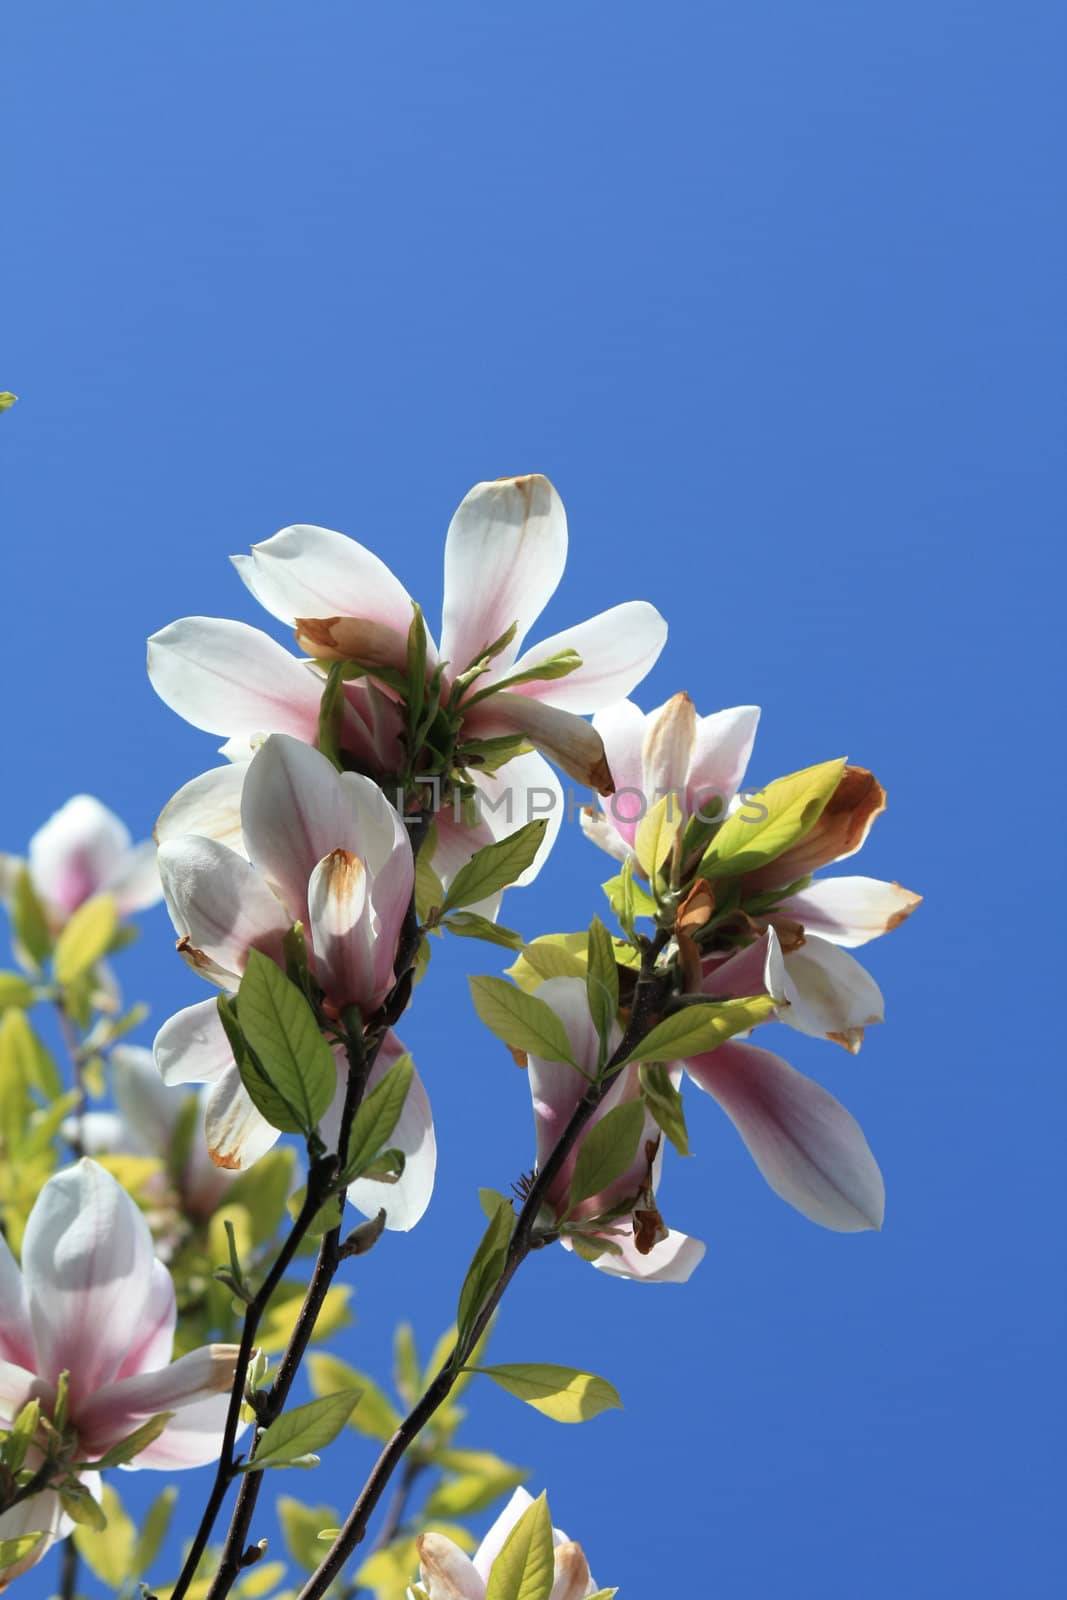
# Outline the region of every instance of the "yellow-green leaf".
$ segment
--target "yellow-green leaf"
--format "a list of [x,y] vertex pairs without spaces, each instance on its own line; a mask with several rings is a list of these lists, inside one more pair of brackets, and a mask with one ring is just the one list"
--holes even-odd
[[580,933],[544,935],[525,945],[517,959],[506,971],[525,992],[532,993],[547,979],[560,976],[585,977],[587,935]]
[[617,1105],[591,1126],[578,1148],[569,1197],[572,1208],[604,1191],[632,1166],[637,1156],[641,1133],[645,1123],[645,1106],[639,1098]]
[[99,894],[86,901],[74,912],[57,939],[54,956],[54,968],[57,981],[62,985],[68,985],[90,971],[109,949],[117,929],[117,908],[111,895]]
[[21,974],[11,971],[0,971],[0,1010],[10,1007],[26,1008],[33,1004],[35,993],[33,985]]
[[486,1600],[548,1600],[554,1583],[554,1555],[553,1532],[546,1498],[543,1492],[527,1509],[512,1530],[492,1565],[486,1587]]
[[547,1004],[505,980],[486,976],[476,976],[469,980],[475,1008],[481,1020],[495,1035],[512,1048],[560,1062],[576,1065],[563,1023]]
[[564,1366],[542,1363],[499,1364],[477,1369],[507,1391],[554,1420],[566,1423],[576,1423],[589,1419],[608,1408],[621,1408],[622,1402],[615,1388],[602,1378]]
[[101,1492],[101,1505],[107,1520],[107,1526],[101,1532],[83,1525],[75,1528],[73,1539],[78,1552],[94,1575],[107,1587],[117,1590],[132,1574],[137,1536],[133,1522],[126,1513],[116,1491],[105,1483]]
[[638,1062],[678,1060],[710,1051],[734,1035],[767,1020],[776,1009],[775,1002],[770,996],[755,996],[719,1002],[709,1001],[686,1006],[663,1020],[632,1050],[621,1066]]
[[401,1417],[390,1399],[372,1378],[331,1354],[314,1352],[307,1359],[308,1374],[312,1393],[317,1396],[346,1389],[359,1389],[361,1396],[359,1404],[348,1420],[349,1426],[362,1435],[386,1442],[400,1425]]
[[[697,875],[709,879],[738,876],[756,869],[772,861],[803,838],[814,826],[837,787],[846,764],[844,758],[817,765],[774,781],[754,795],[751,803],[743,804],[724,822],[701,861]],[[764,814],[753,816],[749,813],[758,810]]]
[[664,796],[654,804],[637,825],[634,842],[635,854],[650,883],[654,883],[657,874],[668,860],[676,837],[684,820],[682,807],[678,796],[672,792]]
[[303,1464],[303,1458],[331,1443],[341,1431],[360,1399],[359,1390],[347,1390],[320,1398],[282,1413],[259,1437],[254,1458],[244,1464],[244,1471]]
[[456,874],[447,891],[442,907],[442,911],[450,911],[483,901],[514,883],[532,863],[543,840],[547,826],[547,819],[537,819],[526,824],[515,832],[478,850]]

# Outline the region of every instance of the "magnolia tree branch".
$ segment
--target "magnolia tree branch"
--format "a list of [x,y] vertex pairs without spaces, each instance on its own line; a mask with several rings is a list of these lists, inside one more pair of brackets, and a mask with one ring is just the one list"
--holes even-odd
[[300,1592],[297,1600],[321,1600],[365,1535],[370,1519],[394,1473],[416,1438],[446,1399],[495,1312],[511,1280],[535,1245],[534,1232],[543,1201],[573,1148],[630,1052],[649,1030],[650,1013],[654,1010],[659,988],[654,973],[655,960],[669,936],[663,932],[643,950],[641,974],[636,987],[630,1021],[623,1038],[598,1080],[590,1085],[534,1181],[516,1220],[502,1272],[466,1335],[458,1341],[419,1401],[404,1419],[379,1456],[339,1534],[317,1571],[311,1576]]

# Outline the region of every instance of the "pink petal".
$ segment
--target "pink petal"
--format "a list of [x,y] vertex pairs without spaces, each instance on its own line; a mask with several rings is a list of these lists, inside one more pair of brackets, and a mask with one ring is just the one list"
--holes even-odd
[[622,701],[594,715],[593,726],[602,738],[608,762],[615,784],[615,793],[599,802],[607,819],[627,847],[632,846],[638,823],[649,807],[644,771],[643,752],[647,718],[631,701]]
[[495,659],[498,671],[515,661],[526,633],[553,594],[565,568],[568,530],[563,505],[548,479],[535,475],[478,483],[462,501],[451,522],[446,541],[441,656],[449,661],[452,677],[464,671],[515,622],[518,631],[510,646]]
[[74,1166],[51,1177],[41,1191],[29,1216],[23,1243],[23,1272],[41,1377],[54,1383],[63,1369],[71,1371],[71,1399],[76,1404],[112,1379],[142,1335],[146,1305],[152,1292],[153,1243],[147,1225],[138,1208],[112,1176],[92,1161],[84,1158]]
[[79,1407],[76,1420],[82,1448],[91,1459],[101,1455],[148,1419],[166,1410],[178,1413],[155,1444],[134,1459],[141,1467],[192,1466],[206,1463],[217,1455],[236,1365],[237,1346],[218,1344],[201,1347],[160,1369],[122,1378],[108,1385]]
[[698,719],[689,774],[688,799],[691,812],[710,819],[716,796],[726,808],[739,789],[751,755],[760,715],[760,707],[740,706]]
[[785,964],[777,936],[773,929],[768,929],[760,939],[723,960],[705,963],[703,989],[706,995],[720,999],[767,995],[779,1002],[787,1002],[790,991],[787,984]]
[[171,1360],[177,1316],[174,1284],[170,1272],[158,1259],[152,1263],[149,1291],[136,1341],[131,1347],[115,1375],[120,1380],[165,1366]]
[[181,950],[195,970],[204,970],[197,956],[203,956],[210,965],[207,974],[213,981],[226,981],[227,975],[235,979],[243,972],[249,952],[253,947],[277,959],[281,953],[283,938],[302,907],[285,909],[250,863],[215,841],[190,835],[166,842],[159,850],[159,865],[168,910],[180,940],[188,946]]
[[239,574],[259,602],[278,619],[292,626],[298,618],[358,617],[368,619],[406,635],[413,617],[412,601],[405,588],[380,558],[351,538],[332,530],[311,525],[292,525],[253,547],[251,557],[232,557]]
[[921,897],[902,888],[899,884],[885,882],[861,876],[850,876],[817,880],[806,889],[783,901],[775,910],[775,915],[781,914],[802,924],[806,931],[819,935],[836,945],[856,947],[895,928],[911,914],[921,901]]
[[165,1085],[172,1086],[190,1083],[215,1083],[235,1065],[231,1049],[219,1018],[216,1002],[213,998],[181,1010],[164,1023],[156,1036],[153,1048],[156,1067]]
[[849,1232],[881,1227],[884,1210],[884,1186],[877,1164],[857,1123],[832,1095],[772,1053],[733,1040],[710,1053],[690,1059],[684,1064],[693,1081],[716,1099],[733,1122],[771,1189],[811,1220],[836,1231]]
[[508,675],[534,668],[565,649],[575,650],[583,664],[561,679],[524,683],[516,691],[577,714],[591,714],[624,699],[652,668],[660,654],[667,638],[667,624],[655,607],[645,601],[632,601],[612,608],[555,635],[530,648],[507,671]]
[[781,1020],[805,1034],[829,1038],[855,1054],[860,1048],[865,1027],[884,1020],[884,1002],[879,988],[868,972],[844,950],[820,938],[812,936],[785,958],[789,1007],[781,1012]]
[[79,794],[67,801],[32,837],[29,847],[29,868],[36,890],[52,906],[67,916],[87,899],[101,890],[130,848],[130,834],[121,820],[92,796]]
[[316,739],[322,683],[304,663],[263,632],[240,622],[224,619],[194,617],[179,620],[152,636],[148,642],[148,675],[159,697],[191,725],[224,737],[244,739],[273,732],[287,733],[311,742]]

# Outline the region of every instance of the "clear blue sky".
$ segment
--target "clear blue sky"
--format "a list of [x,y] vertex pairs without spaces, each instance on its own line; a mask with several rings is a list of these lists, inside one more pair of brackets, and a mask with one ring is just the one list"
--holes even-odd
[[[1062,1548],[1051,1521],[1062,1490],[1062,1117],[1060,718],[1063,437],[1062,9],[1050,3],[566,3],[20,3],[2,20],[4,341],[0,383],[22,397],[1,423],[5,603],[2,846],[14,850],[69,792],[88,788],[145,833],[172,790],[211,763],[213,746],[157,703],[143,674],[143,637],[180,614],[203,612],[261,621],[225,558],[295,519],[337,527],[374,545],[437,615],[442,535],[455,502],[480,477],[540,470],[556,481],[571,516],[572,564],[546,619],[552,630],[620,600],[647,596],[670,618],[672,641],[641,695],[649,706],[686,686],[704,711],[752,700],[764,706],[756,779],[842,754],[876,769],[891,795],[862,867],[926,893],[912,924],[868,951],[890,1014],[856,1059],[790,1033],[780,1045],[859,1115],[887,1174],[888,1217],[881,1237],[822,1234],[772,1197],[713,1104],[691,1107],[695,1159],[668,1172],[670,1218],[708,1240],[708,1257],[687,1290],[608,1282],[557,1250],[534,1261],[510,1296],[495,1353],[589,1366],[620,1384],[627,1412],[564,1431],[498,1394],[472,1391],[472,1443],[496,1442],[548,1484],[556,1517],[630,1599],[698,1591],[730,1600],[1051,1596]],[[531,1159],[525,1084],[472,1018],[461,973],[495,970],[493,951],[467,943],[439,954],[405,1032],[432,1094],[444,1154],[431,1218],[360,1263],[352,1359],[381,1363],[398,1285],[426,1344],[446,1322],[479,1218],[476,1185],[505,1186]],[[508,902],[508,920],[528,933],[583,925],[599,903],[604,861],[570,828],[540,883]],[[170,951],[170,926],[158,911],[126,972],[160,1019],[202,992]],[[336,1483],[300,1477],[293,1491],[328,1499]]]

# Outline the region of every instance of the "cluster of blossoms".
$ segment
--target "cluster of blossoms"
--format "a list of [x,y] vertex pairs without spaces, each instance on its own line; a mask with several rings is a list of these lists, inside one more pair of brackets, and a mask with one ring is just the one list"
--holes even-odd
[[[239,621],[187,617],[149,640],[149,675],[162,698],[191,723],[224,739],[223,762],[183,786],[159,816],[157,857],[81,796],[34,837],[28,871],[53,930],[93,896],[110,897],[121,913],[164,895],[183,961],[216,992],[172,1016],[156,1033],[153,1069],[142,1051],[111,1052],[118,1112],[81,1115],[75,1137],[81,1151],[167,1155],[190,1085],[198,1085],[204,1140],[170,1172],[187,1216],[206,1218],[285,1133],[303,1140],[308,1170],[284,1264],[321,1213],[327,1226],[303,1313],[311,1327],[342,1260],[419,1221],[431,1200],[437,1152],[429,1096],[397,1032],[437,935],[473,936],[514,954],[509,976],[472,979],[476,1012],[526,1070],[535,1127],[535,1166],[517,1185],[521,1205],[483,1190],[489,1225],[461,1292],[454,1345],[428,1383],[429,1417],[448,1397],[527,1252],[556,1240],[604,1273],[644,1282],[686,1281],[705,1246],[663,1222],[658,1194],[668,1144],[689,1151],[682,1086],[688,1079],[722,1106],[772,1189],[811,1220],[841,1232],[881,1227],[883,1178],[857,1122],[827,1091],[750,1037],[776,1022],[855,1051],[884,1010],[877,984],[849,952],[903,922],[919,897],[864,876],[814,876],[859,850],[886,797],[869,771],[831,760],[757,789],[743,788],[760,712],[744,706],[701,717],[685,692],[646,715],[628,698],[661,654],[667,627],[654,606],[633,600],[528,648],[524,638],[561,580],[568,542],[563,506],[544,477],[477,484],[448,527],[441,644],[428,633],[421,609],[378,557],[338,532],[291,526],[233,561],[251,594],[293,632],[302,657]],[[3,1313],[0,1427],[13,1428],[25,1404],[42,1396],[64,1445],[43,1490],[1,1513],[0,1530],[60,1537],[70,1475],[101,1462],[121,1431],[170,1411],[135,1464],[208,1458],[218,1446],[218,1376],[256,1411],[252,1461],[272,1466],[272,1442],[307,1335],[299,1330],[271,1388],[249,1391],[252,1340],[281,1271],[257,1294],[247,1283],[231,1230],[226,1281],[248,1306],[242,1359],[226,1346],[186,1356],[159,1374],[174,1332],[174,1293],[136,1207],[86,1161],[47,1184],[40,1203],[63,1224],[28,1226],[23,1254],[30,1322]],[[418,1540],[422,1600],[484,1600],[499,1562],[519,1563],[537,1600],[599,1595],[581,1551],[552,1529],[545,1506],[519,1491],[472,1560],[442,1531]],[[76,1295],[113,1293],[93,1280],[92,1224],[71,1221],[70,1186],[91,1187],[97,1214],[126,1230],[121,1282],[135,1259],[152,1339],[116,1319],[90,1388],[70,1376],[60,1425],[54,1415],[66,1336],[47,1335],[31,1289],[49,1263],[66,1309]],[[568,808],[554,767],[591,794],[581,826],[620,869],[604,888],[618,924],[524,941],[499,921],[503,894],[539,873]],[[480,1368],[532,1403],[590,1416],[611,1386],[565,1369]],[[322,1596],[364,1534],[363,1496],[308,1583],[306,1600]],[[219,1572],[235,1580],[261,1474],[246,1477]],[[241,1472],[230,1431],[218,1467],[222,1490]],[[369,1219],[340,1239],[345,1197]],[[173,1594],[183,1600],[204,1549],[200,1541]],[[11,895],[23,866],[9,861],[0,877]]]

